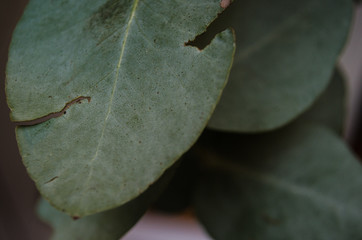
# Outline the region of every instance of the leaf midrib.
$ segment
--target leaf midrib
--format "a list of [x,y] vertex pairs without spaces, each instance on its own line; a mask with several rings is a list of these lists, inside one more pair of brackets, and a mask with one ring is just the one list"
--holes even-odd
[[126,28],[125,33],[122,44],[121,49],[119,60],[116,69],[116,74],[113,85],[109,103],[108,106],[103,125],[101,135],[99,139],[95,153],[93,157],[90,161],[89,163],[90,169],[88,177],[84,184],[82,195],[84,195],[90,180],[93,173],[93,168],[92,166],[98,155],[98,153],[104,134],[107,124],[106,124],[110,115],[115,92],[117,86],[120,69],[122,62],[126,44],[128,39],[130,27],[133,21],[135,14],[139,1],[140,0],[134,0],[131,12],[131,14],[127,23],[127,27]]

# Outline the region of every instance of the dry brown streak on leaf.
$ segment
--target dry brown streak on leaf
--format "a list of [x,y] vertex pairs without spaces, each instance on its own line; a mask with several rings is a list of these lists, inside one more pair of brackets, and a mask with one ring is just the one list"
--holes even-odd
[[54,118],[59,117],[65,114],[67,109],[69,109],[72,105],[77,103],[81,103],[82,100],[86,100],[89,102],[91,101],[91,97],[87,96],[81,96],[74,99],[66,104],[63,109],[57,112],[54,112],[42,117],[35,119],[26,121],[22,121],[14,122],[17,126],[27,126],[39,124],[49,120],[50,119]]

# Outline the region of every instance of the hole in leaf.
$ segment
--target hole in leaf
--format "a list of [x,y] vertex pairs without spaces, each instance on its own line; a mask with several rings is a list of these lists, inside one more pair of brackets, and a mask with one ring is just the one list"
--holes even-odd
[[185,46],[191,46],[196,47],[200,50],[202,50],[207,46],[208,46],[218,33],[222,32],[223,31],[231,26],[231,12],[233,8],[234,3],[231,3],[224,11],[219,14],[215,20],[211,22],[204,32],[198,35],[192,40],[185,42]]

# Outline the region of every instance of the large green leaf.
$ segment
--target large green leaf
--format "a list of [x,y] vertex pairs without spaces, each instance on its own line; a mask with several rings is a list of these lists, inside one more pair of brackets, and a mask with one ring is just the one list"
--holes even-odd
[[318,0],[298,1],[278,0],[274,1],[262,0],[240,0],[234,2],[222,15],[209,31],[217,31],[231,25],[236,30],[237,48],[229,82],[217,107],[208,125],[209,127],[220,130],[247,132],[257,132],[274,129],[283,125],[295,118],[309,107],[326,87],[331,75],[338,55],[345,41],[349,27],[352,13],[352,1],[340,0]]
[[151,203],[158,197],[170,180],[174,172],[174,168],[172,167],[153,185],[138,197],[123,205],[117,208],[78,219],[73,219],[68,215],[59,211],[54,208],[45,200],[41,199],[38,205],[38,213],[41,219],[48,223],[52,226],[53,230],[52,240],[114,240],[118,239],[128,231],[139,219],[145,212]]
[[361,228],[362,220],[362,167],[338,136],[330,129],[316,125],[295,125],[272,133],[252,136],[226,134],[213,132],[207,132],[201,139],[198,150],[204,158],[205,164],[209,169],[202,178],[202,182],[196,192],[195,205],[197,215],[208,231],[215,239],[260,240],[277,240],[286,239],[290,240],[307,239],[330,240],[349,239],[353,240],[362,239],[362,232]]
[[183,1],[175,0],[148,1],[136,0],[73,0],[51,1],[31,0],[14,34],[7,67],[7,95],[12,118],[16,121],[26,121],[49,115],[57,117],[37,125],[17,127],[17,138],[24,164],[43,196],[56,207],[72,215],[83,216],[115,207],[139,195],[187,150],[197,138],[206,124],[224,87],[232,59],[234,48],[232,32],[227,30],[217,35],[210,45],[202,50],[184,44],[203,31],[222,9],[218,0]]

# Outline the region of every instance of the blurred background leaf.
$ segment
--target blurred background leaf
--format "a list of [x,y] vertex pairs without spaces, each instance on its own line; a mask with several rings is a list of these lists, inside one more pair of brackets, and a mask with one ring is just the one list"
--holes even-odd
[[320,125],[301,125],[297,124],[266,134],[262,134],[248,137],[236,134],[228,134],[211,131],[204,132],[197,149],[204,162],[205,169],[201,177],[201,181],[195,193],[195,199],[194,203],[197,216],[206,229],[214,239],[243,240],[271,240],[290,239],[297,240],[307,239],[330,240],[350,239],[356,240],[362,238],[362,194],[360,190],[362,185],[362,167],[340,138],[332,130]]
[[294,119],[309,108],[326,87],[331,76],[338,56],[345,43],[350,27],[352,15],[352,1],[338,0],[328,0],[292,2],[285,0],[270,1],[264,0],[236,0],[231,5],[213,24],[209,29],[210,33],[219,31],[227,26],[231,25],[236,31],[237,47],[235,58],[229,80],[221,99],[208,125],[211,128],[218,130],[244,132],[260,132],[274,129],[282,126]]

